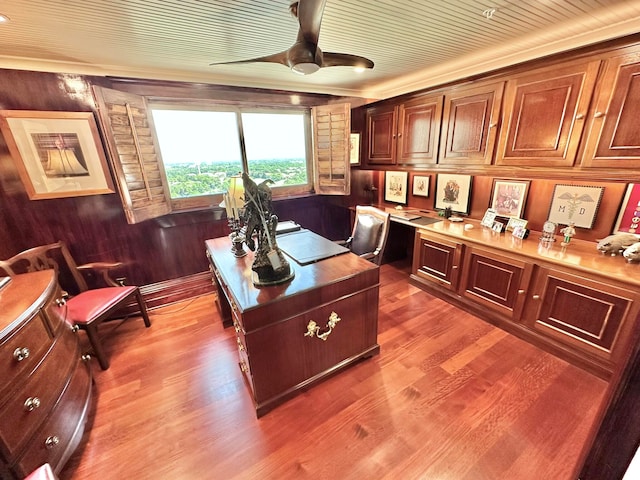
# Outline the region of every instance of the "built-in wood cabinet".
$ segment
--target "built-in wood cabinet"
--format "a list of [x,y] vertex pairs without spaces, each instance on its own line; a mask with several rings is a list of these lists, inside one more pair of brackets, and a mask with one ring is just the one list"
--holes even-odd
[[413,264],[412,268],[415,275],[428,280],[436,282],[448,289],[455,290],[458,288],[459,275],[463,251],[463,243],[440,236],[423,234],[423,235],[417,234],[414,250]]
[[442,95],[420,96],[397,105],[383,105],[370,108],[366,113],[366,160],[369,165],[410,165],[435,164],[437,157],[443,99]]
[[566,249],[554,244],[541,249],[536,240],[514,241],[506,234],[498,234],[479,227],[470,230],[445,221],[416,230],[411,279],[413,283],[469,309],[479,316],[600,376],[607,379],[628,354],[633,331],[640,315],[640,290],[633,275],[637,274],[637,265],[630,265],[624,259],[600,255],[590,242],[573,241]]
[[447,165],[487,165],[491,164],[497,137],[504,82],[499,82],[483,86],[468,88],[456,89],[445,94],[439,158],[437,163]]
[[396,134],[397,122],[397,111],[395,105],[390,104],[373,107],[366,110],[366,145],[365,158],[367,163],[371,165],[392,165],[396,163],[396,154],[395,156],[397,138]]
[[496,160],[496,165],[546,167],[570,167],[574,165],[579,144],[584,127],[598,72],[600,62],[596,60],[558,66],[537,71],[508,80],[505,90],[502,126]]
[[640,294],[637,290],[622,287],[604,279],[596,277],[589,278],[557,268],[542,267],[538,270],[535,284],[528,295],[530,303],[525,321],[529,327],[546,336],[568,345],[587,354],[602,358],[607,365],[615,361],[615,348],[617,340],[624,340],[625,322],[634,322],[640,303]]
[[513,320],[517,321],[521,316],[530,282],[533,269],[533,264],[525,259],[512,256],[473,246],[466,246],[464,260],[464,272],[461,290],[462,295],[500,313]]
[[600,87],[594,101],[595,106],[588,137],[586,142],[582,165],[586,167],[621,168],[640,169],[640,130],[638,126],[638,116],[640,112],[640,52],[632,52],[606,60],[603,74],[599,83]]

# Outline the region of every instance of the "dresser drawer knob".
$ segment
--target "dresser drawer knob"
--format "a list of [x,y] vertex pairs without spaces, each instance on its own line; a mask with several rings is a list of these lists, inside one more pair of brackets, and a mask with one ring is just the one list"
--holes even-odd
[[19,362],[23,361],[24,360],[29,357],[30,353],[30,351],[28,348],[24,347],[20,348],[21,347],[14,349],[13,355],[15,359]]
[[71,327],[71,331],[74,333],[78,332],[79,330],[80,329],[78,325],[74,325]]
[[39,408],[39,407],[41,403],[40,399],[37,397],[28,397],[24,404],[24,409],[29,412]]
[[58,437],[54,435],[53,436],[49,436],[45,441],[45,445],[47,449],[51,449],[57,446],[60,442],[59,437]]
[[86,362],[89,362],[91,359],[91,355],[87,354],[83,354],[81,357],[82,360]]
[[55,302],[58,307],[62,307],[62,306],[66,305],[66,299],[64,298],[59,298],[55,300]]

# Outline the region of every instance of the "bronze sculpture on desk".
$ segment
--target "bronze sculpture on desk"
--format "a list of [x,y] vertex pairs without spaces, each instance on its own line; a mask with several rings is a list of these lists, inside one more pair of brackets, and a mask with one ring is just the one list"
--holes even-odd
[[257,286],[275,285],[291,280],[295,275],[277,244],[275,231],[278,223],[278,217],[273,213],[272,194],[269,186],[270,180],[265,180],[258,185],[244,172],[242,176],[244,188],[244,202],[245,242],[251,251],[255,251],[255,257],[252,267],[254,274],[253,283]]

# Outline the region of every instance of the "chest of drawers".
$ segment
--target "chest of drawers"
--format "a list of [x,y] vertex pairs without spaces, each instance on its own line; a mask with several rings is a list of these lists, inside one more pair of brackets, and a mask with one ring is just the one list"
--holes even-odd
[[16,276],[0,292],[0,389],[0,479],[22,478],[43,463],[49,463],[56,472],[60,470],[82,438],[91,400],[91,374],[88,363],[82,360],[76,335],[71,326],[65,322],[65,306],[53,269]]

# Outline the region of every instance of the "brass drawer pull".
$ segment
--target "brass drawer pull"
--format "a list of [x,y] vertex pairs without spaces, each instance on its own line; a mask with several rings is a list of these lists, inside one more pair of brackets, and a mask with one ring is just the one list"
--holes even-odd
[[248,366],[244,363],[246,362],[240,362],[240,368],[243,373],[247,373],[249,371]]
[[41,400],[37,397],[30,397],[25,401],[24,406],[25,411],[31,412],[32,411],[36,409],[41,405]]
[[57,446],[60,442],[59,437],[58,437],[54,435],[53,436],[49,436],[45,441],[45,445],[47,449],[51,449]]
[[244,346],[241,341],[240,338],[236,337],[238,348],[240,351],[244,351],[245,350]]
[[307,331],[304,336],[314,337],[315,336],[325,341],[327,340],[328,336],[332,333],[333,329],[336,325],[342,319],[335,313],[337,312],[332,312],[329,317],[326,327],[328,330],[320,334],[320,328],[314,320],[310,320],[307,326]]
[[19,347],[15,349],[13,353],[13,357],[19,362],[23,361],[24,360],[29,357],[30,353],[29,349],[25,347],[19,348],[21,347]]

